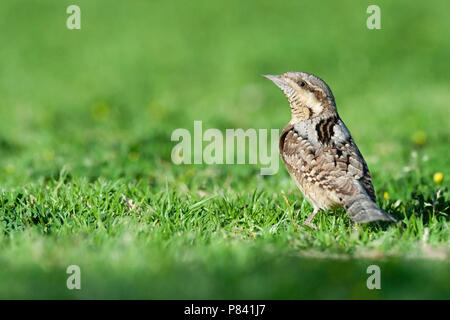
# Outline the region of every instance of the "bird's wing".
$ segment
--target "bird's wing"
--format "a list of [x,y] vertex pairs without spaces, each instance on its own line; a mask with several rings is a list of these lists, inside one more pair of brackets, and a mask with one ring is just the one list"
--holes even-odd
[[[373,201],[375,201],[375,195],[367,165],[345,126],[341,120],[337,119],[334,127],[326,123],[324,124],[332,129],[320,131],[320,125],[314,126],[314,130],[305,131],[298,128],[297,126],[289,125],[283,130],[279,143],[280,153],[289,171],[317,185],[325,190],[334,191],[337,195],[350,196],[357,194],[362,187]],[[326,143],[320,140],[321,137],[313,136],[317,127],[318,135],[331,134]]]
[[369,170],[367,165],[357,146],[351,137],[347,141],[341,142],[336,142],[333,146],[324,148],[322,152],[332,156],[333,164],[339,168],[337,171],[341,174],[345,174],[346,177],[353,180],[359,181],[361,185],[372,200],[375,202],[376,198]]
[[372,183],[372,179],[367,164],[345,125],[341,119],[337,118],[337,120],[333,132],[334,133],[331,139],[331,144],[333,147],[331,152],[336,160],[345,163],[341,167],[346,170],[346,175],[359,181],[371,199],[375,202],[376,198]]

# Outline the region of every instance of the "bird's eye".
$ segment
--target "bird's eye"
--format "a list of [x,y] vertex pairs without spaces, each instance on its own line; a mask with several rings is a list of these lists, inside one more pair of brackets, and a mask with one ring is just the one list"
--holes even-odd
[[299,85],[302,87],[303,87],[307,84],[303,81],[302,81],[298,83],[300,84]]

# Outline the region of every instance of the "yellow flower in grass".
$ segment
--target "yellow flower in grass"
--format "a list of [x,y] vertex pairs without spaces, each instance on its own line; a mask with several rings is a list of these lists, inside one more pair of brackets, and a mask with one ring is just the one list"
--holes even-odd
[[139,153],[133,151],[131,152],[130,152],[128,156],[130,161],[135,162],[137,162],[139,159]]
[[413,143],[420,146],[425,144],[426,142],[427,136],[425,132],[423,131],[417,131],[412,135],[412,139]]
[[110,115],[111,109],[109,105],[104,102],[96,102],[91,108],[91,116],[94,120],[99,121],[103,121],[108,119]]
[[7,174],[13,174],[15,171],[15,166],[13,164],[9,164],[5,166],[4,169]]
[[388,192],[384,192],[383,196],[384,198],[384,199],[388,200],[389,198],[389,193]]
[[55,153],[54,151],[50,149],[45,149],[43,153],[43,157],[45,161],[53,161],[55,158]]
[[437,185],[440,185],[442,182],[444,178],[444,177],[443,173],[439,172],[436,172],[433,177],[433,179]]

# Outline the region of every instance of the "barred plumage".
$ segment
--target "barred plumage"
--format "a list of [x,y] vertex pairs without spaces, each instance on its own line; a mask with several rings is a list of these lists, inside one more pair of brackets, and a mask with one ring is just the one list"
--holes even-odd
[[292,118],[281,134],[279,142],[280,153],[288,171],[306,198],[314,208],[313,214],[307,219],[305,223],[315,228],[312,219],[319,210],[344,207],[352,220],[362,223],[378,220],[396,221],[392,217],[380,209],[375,203],[376,199],[369,170],[363,157],[353,140],[347,128],[338,115],[333,94],[324,81],[313,75],[302,72],[289,72],[278,76],[268,75],[264,76],[273,81],[284,92],[290,103]]

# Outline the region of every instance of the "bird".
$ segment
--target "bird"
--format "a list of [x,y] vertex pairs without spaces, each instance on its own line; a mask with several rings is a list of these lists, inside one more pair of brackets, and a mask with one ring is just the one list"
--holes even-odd
[[318,229],[312,221],[320,210],[345,209],[352,222],[365,223],[381,220],[396,222],[394,218],[381,209],[376,203],[376,197],[371,176],[367,164],[344,123],[338,113],[333,93],[325,81],[315,75],[304,72],[287,72],[280,75],[263,75],[281,89],[289,102],[291,111],[291,120],[282,130],[279,140],[279,152],[288,172],[306,199],[313,206],[313,211],[303,224]]

